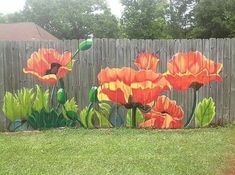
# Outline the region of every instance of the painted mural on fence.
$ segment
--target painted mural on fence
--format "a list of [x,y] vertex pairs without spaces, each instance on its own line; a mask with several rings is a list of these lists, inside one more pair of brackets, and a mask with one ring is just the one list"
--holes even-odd
[[[223,68],[222,64],[214,62],[198,51],[175,53],[167,64],[167,71],[163,73],[158,72],[158,65],[161,59],[156,55],[152,53],[144,52],[138,54],[134,61],[135,69],[129,67],[115,68],[105,68],[101,70],[97,76],[100,85],[91,87],[88,96],[90,103],[83,109],[79,112],[77,103],[74,98],[67,97],[63,79],[72,70],[77,58],[76,55],[81,51],[85,51],[92,47],[92,38],[81,42],[77,51],[73,54],[70,52],[59,53],[56,49],[48,49],[42,48],[34,52],[28,60],[23,72],[33,76],[43,83],[53,87],[44,91],[38,84],[32,89],[23,88],[14,93],[10,92],[6,92],[4,98],[3,111],[5,115],[11,122],[9,130],[13,131],[65,127],[101,128],[120,127],[145,128],[172,129],[189,127],[191,122],[195,119],[197,126],[202,127],[209,126],[215,115],[215,103],[211,97],[198,102],[198,93],[201,87],[213,81],[221,82],[222,78],[219,74]],[[192,108],[189,116],[185,116],[183,108],[174,100],[162,94],[165,92],[175,90],[184,92],[191,88],[193,89]]]

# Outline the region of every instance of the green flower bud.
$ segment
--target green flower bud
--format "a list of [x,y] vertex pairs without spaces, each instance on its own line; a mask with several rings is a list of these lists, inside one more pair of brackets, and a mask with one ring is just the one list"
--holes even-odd
[[90,49],[91,47],[93,42],[92,39],[88,39],[84,41],[79,44],[79,49],[80,51],[84,51]]
[[97,96],[98,90],[99,89],[95,86],[94,86],[90,89],[89,94],[89,101],[92,102],[97,102],[98,100]]
[[60,88],[57,92],[57,100],[60,104],[64,105],[67,99],[66,98],[66,94],[64,89],[62,88]]

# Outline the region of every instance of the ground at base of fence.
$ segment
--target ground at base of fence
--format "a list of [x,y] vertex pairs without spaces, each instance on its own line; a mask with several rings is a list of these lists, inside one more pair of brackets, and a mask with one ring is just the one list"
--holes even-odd
[[172,174],[176,175],[185,174],[191,175],[192,174],[202,175],[223,174],[227,168],[228,164],[228,158],[235,156],[233,139],[235,131],[235,126],[220,128],[196,129],[159,131],[155,130],[111,129],[92,130],[80,129],[65,129],[51,130],[39,132],[38,131],[17,133],[0,133],[0,172],[3,174],[62,174],[142,174]]

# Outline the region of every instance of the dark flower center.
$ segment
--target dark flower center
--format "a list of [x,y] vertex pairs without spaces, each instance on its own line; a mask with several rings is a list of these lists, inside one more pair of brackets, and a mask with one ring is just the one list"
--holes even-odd
[[193,82],[190,86],[190,88],[192,88],[196,90],[199,90],[202,86],[204,84],[196,83],[198,82]]
[[163,111],[160,113],[165,114],[171,115],[166,111]]
[[47,70],[45,75],[53,74],[57,74],[58,73],[58,69],[62,66],[60,64],[56,63],[52,63],[51,65],[51,69]]
[[123,105],[126,107],[124,108],[129,109],[136,108],[137,107],[141,112],[146,113],[150,112],[153,107],[155,106],[155,101],[153,105],[154,106],[145,105],[140,103],[136,103],[132,102],[132,96],[130,96],[128,100],[128,103]]

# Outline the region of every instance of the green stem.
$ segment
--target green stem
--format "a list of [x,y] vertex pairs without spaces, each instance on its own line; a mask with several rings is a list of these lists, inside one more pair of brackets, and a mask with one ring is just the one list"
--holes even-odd
[[92,110],[93,103],[91,102],[88,107],[87,114],[86,115],[86,119],[85,117],[86,121],[86,126],[88,129],[88,122],[89,124],[88,118],[91,108]]
[[133,107],[132,110],[132,128],[136,128],[137,127],[136,116],[137,107]]
[[[56,108],[56,112],[59,108],[60,106],[59,102]],[[64,105],[63,106],[64,108]]]
[[187,121],[184,126],[185,127],[187,128],[187,126],[188,128],[194,116],[194,114],[197,102],[198,96],[198,92],[197,94],[198,90],[194,88],[194,99],[191,113]]
[[55,84],[52,89],[51,95],[50,98],[50,103],[52,106],[52,102],[55,91]]
[[75,56],[80,52],[80,48],[79,50],[78,48],[72,57],[72,59],[71,60],[75,58]]
[[60,87],[64,89],[64,80],[62,78],[59,80],[60,86]]

